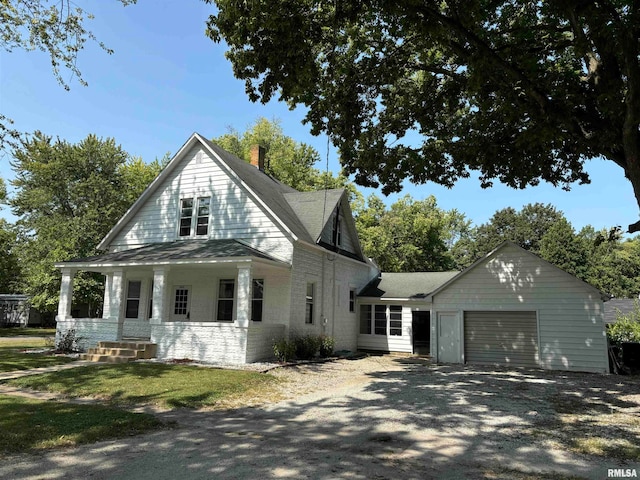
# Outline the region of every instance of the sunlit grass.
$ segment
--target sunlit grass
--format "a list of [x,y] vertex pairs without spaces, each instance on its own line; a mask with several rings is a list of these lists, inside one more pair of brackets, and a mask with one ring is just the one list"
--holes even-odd
[[50,346],[45,338],[41,339],[4,339],[0,340],[0,372],[5,372],[17,370],[23,370],[62,364],[73,361],[72,358],[39,353],[30,353],[24,350],[44,348]]
[[108,439],[133,435],[161,427],[163,424],[152,416],[147,414],[133,413],[98,405],[81,405],[31,400],[8,396],[0,395],[0,454],[14,453],[78,445]]
[[151,404],[166,408],[227,408],[242,404],[259,403],[274,394],[274,385],[278,380],[273,376],[254,372],[197,367],[193,366],[135,362],[127,364],[87,366],[69,370],[15,379],[7,383],[17,387],[60,393],[72,397],[95,397],[115,405]]

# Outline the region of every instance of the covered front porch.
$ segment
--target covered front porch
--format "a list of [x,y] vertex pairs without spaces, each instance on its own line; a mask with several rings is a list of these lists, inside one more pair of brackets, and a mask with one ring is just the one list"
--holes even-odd
[[[146,340],[156,344],[158,358],[187,358],[200,361],[242,363],[257,361],[271,357],[273,342],[286,334],[290,309],[290,266],[240,242],[219,240],[160,244],[60,264],[62,279],[57,321],[57,338],[73,329],[81,347],[89,349],[101,341]],[[105,274],[104,313],[100,319],[72,318],[71,311],[74,275],[81,269]]]

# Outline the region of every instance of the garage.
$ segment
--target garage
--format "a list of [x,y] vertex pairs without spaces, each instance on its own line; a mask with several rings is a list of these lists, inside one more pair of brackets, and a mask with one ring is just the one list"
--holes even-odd
[[431,301],[430,352],[435,362],[479,364],[594,372],[608,372],[607,347],[603,313],[603,302],[607,297],[590,285],[510,242],[505,242],[432,292],[425,300]]
[[520,367],[538,367],[538,339],[537,316],[535,311],[465,311],[464,316],[464,342],[465,362],[472,364],[496,364]]

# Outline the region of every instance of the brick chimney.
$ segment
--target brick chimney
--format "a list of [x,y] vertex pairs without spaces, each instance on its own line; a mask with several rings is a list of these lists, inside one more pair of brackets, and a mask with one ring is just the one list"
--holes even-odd
[[266,152],[265,148],[261,146],[256,144],[251,147],[250,158],[250,163],[261,171],[264,171],[265,156]]

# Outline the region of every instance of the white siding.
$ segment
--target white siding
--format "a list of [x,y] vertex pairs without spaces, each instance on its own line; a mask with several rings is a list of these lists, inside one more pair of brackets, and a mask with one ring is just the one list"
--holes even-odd
[[[544,368],[583,371],[604,372],[608,370],[602,302],[597,292],[576,279],[530,254],[510,245],[505,245],[496,255],[472,269],[435,296],[433,302],[434,311],[456,311],[462,314],[465,310],[488,311],[511,311],[526,310],[538,312],[539,326],[539,344],[540,366]],[[432,321],[432,342],[436,341],[436,324]],[[432,351],[437,351],[436,345],[432,344]]]
[[[157,188],[135,215],[121,230],[110,244],[110,250],[117,251],[138,247],[147,244],[173,241],[177,239],[177,229],[180,198],[211,196],[211,212],[208,239],[246,239],[253,245],[285,260],[290,258],[292,247],[275,220],[267,216],[263,211],[238,184],[229,177],[221,165],[200,147],[193,147],[166,179]],[[201,161],[196,159],[200,151]]]
[[[353,261],[336,254],[316,250],[299,244],[294,250],[291,280],[291,310],[290,335],[325,334],[334,338],[336,342],[336,350],[356,350],[358,329],[357,312],[349,312],[348,291],[350,287],[360,289],[370,281],[370,269],[366,264]],[[308,282],[315,283],[314,314],[315,322],[311,325],[305,324],[305,307],[306,287]]]

